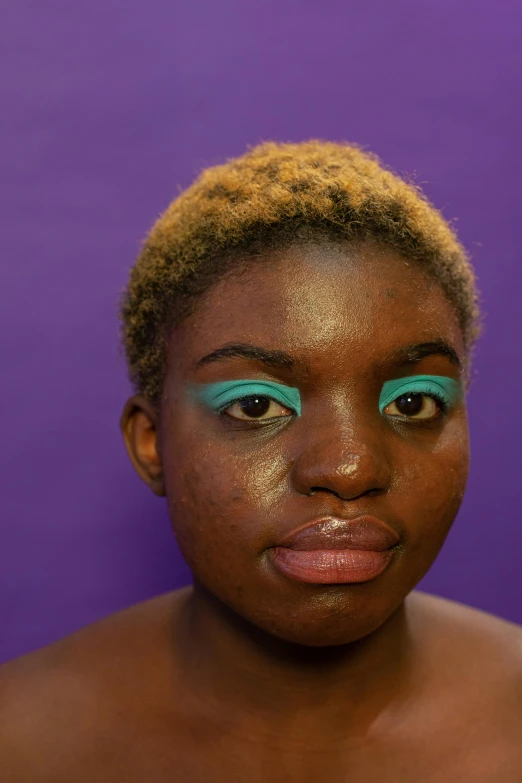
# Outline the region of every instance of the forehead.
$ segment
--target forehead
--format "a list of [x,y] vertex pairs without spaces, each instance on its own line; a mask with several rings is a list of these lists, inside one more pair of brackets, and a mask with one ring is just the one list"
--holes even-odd
[[288,351],[319,371],[347,371],[347,365],[367,370],[392,351],[404,345],[442,339],[452,345],[463,361],[464,345],[456,312],[436,280],[425,272],[416,261],[399,256],[394,251],[370,245],[334,246],[309,244],[295,247],[259,258],[229,272],[199,300],[192,314],[177,330],[174,342],[177,358],[188,370],[204,354],[227,343],[239,341]]

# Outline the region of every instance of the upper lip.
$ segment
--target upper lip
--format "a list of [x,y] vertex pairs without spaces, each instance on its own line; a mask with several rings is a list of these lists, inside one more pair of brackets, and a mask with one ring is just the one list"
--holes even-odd
[[362,515],[352,519],[346,519],[330,516],[326,516],[309,522],[297,529],[290,532],[277,542],[276,546],[291,548],[295,550],[340,549],[354,549],[376,551],[383,551],[397,545],[400,539],[398,533],[385,522],[375,517],[368,515]]

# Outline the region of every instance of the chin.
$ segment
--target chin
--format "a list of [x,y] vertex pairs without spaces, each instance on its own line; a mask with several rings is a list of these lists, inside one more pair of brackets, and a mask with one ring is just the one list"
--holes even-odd
[[402,604],[404,597],[398,597],[395,602],[391,601],[389,593],[383,591],[381,595],[370,595],[366,583],[355,585],[322,585],[315,594],[306,596],[304,600],[282,603],[271,611],[266,603],[254,612],[248,611],[247,607],[238,608],[242,616],[261,631],[286,642],[307,647],[330,647],[344,645],[359,641],[381,628]]

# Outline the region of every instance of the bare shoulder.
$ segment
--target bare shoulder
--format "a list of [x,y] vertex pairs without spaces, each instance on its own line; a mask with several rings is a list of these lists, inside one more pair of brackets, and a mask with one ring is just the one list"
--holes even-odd
[[414,590],[406,601],[413,631],[420,640],[421,682],[418,689],[424,728],[439,751],[455,765],[462,765],[460,779],[473,780],[517,781],[522,779],[522,626],[461,603]]
[[425,641],[425,646],[445,682],[454,684],[455,692],[465,694],[468,704],[477,706],[481,703],[497,713],[507,714],[509,720],[518,722],[518,730],[522,732],[522,627],[505,619],[458,602],[418,591],[414,591],[408,596],[407,603],[412,619]]
[[[483,663],[497,664],[505,670],[506,666],[514,673],[522,671],[522,626],[492,614],[456,601],[419,591],[415,591],[408,596],[407,602],[415,620],[424,625],[427,632],[431,627],[432,634],[437,635],[444,631],[443,638],[457,651],[461,650],[465,652],[471,649],[482,658]],[[496,656],[490,656],[494,651]]]
[[165,683],[173,681],[169,651],[170,616],[187,587],[138,604],[94,623],[53,644],[18,658],[0,667],[0,759],[5,781],[33,781],[62,780],[63,771],[75,759],[81,759],[91,744],[106,735],[117,745],[119,729],[122,743],[129,741],[125,725],[138,724],[145,705],[149,703],[161,706],[165,699]]

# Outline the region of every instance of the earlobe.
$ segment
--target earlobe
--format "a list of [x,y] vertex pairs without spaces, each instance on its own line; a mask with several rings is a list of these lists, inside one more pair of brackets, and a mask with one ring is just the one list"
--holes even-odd
[[161,458],[157,448],[157,436],[156,415],[149,403],[143,397],[133,396],[126,402],[120,420],[120,426],[123,436],[126,449],[133,466],[140,477],[152,490],[157,496],[165,496]]

